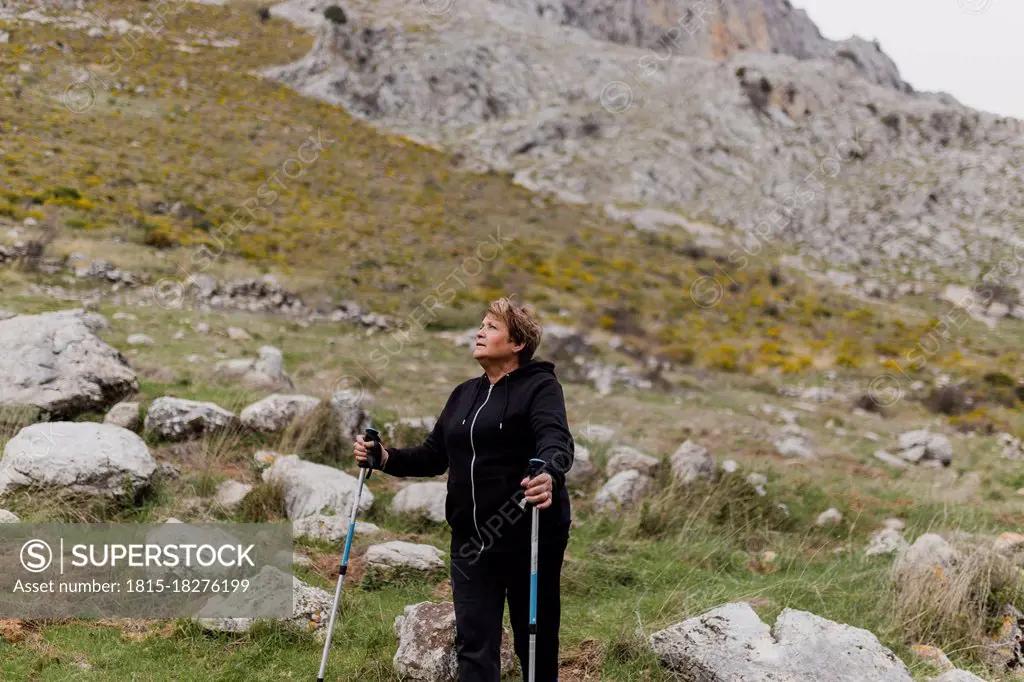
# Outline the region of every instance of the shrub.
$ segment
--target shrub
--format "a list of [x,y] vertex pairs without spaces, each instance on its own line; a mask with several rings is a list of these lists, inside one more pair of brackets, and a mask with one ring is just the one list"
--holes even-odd
[[724,474],[714,482],[699,481],[685,485],[670,483],[659,493],[650,496],[644,502],[637,515],[630,520],[631,536],[658,538],[683,533],[695,523],[711,523],[731,538],[766,531],[784,530],[790,526],[790,520],[771,496],[760,496],[752,485],[745,480],[745,474]]
[[859,358],[846,352],[843,352],[836,356],[835,362],[836,366],[846,368],[855,368],[859,366],[860,362]]
[[664,345],[656,351],[656,355],[667,360],[683,365],[690,365],[694,362],[696,355],[695,350],[690,346],[679,343]]
[[646,332],[640,312],[634,305],[619,303],[605,310],[601,318],[601,326],[610,331],[644,337]]
[[923,401],[926,407],[933,412],[949,415],[956,415],[968,411],[968,402],[966,394],[962,386],[949,384],[940,388],[933,388],[927,397]]
[[265,482],[257,483],[241,503],[236,514],[237,520],[242,523],[258,523],[278,520],[286,517],[286,508],[283,491],[278,481]]
[[47,191],[44,196],[55,201],[74,201],[82,199],[81,195],[77,189],[69,187],[58,187]]
[[731,372],[736,371],[739,357],[739,352],[735,346],[728,344],[721,344],[710,349],[705,355],[705,361],[710,368]]
[[39,409],[33,406],[12,404],[0,404],[0,446],[14,436],[23,428],[34,423],[45,420],[41,417]]
[[324,17],[330,21],[338,25],[343,25],[347,23],[347,17],[343,9],[337,5],[331,5],[324,10]]
[[984,381],[993,386],[1015,387],[1016,383],[1012,377],[1002,372],[989,372],[984,375]]
[[782,364],[782,372],[788,374],[797,374],[802,372],[812,366],[813,362],[812,358],[805,356],[793,356],[785,359]]
[[156,223],[152,222],[143,222],[141,226],[143,230],[143,244],[157,248],[168,248],[174,246],[179,243],[170,224],[165,222]]
[[462,308],[444,307],[435,307],[431,309],[431,318],[426,324],[426,329],[432,331],[461,330],[478,327],[484,316],[484,311],[482,307]]
[[866,411],[880,414],[884,414],[883,406],[869,393],[865,393],[856,399],[855,403],[855,407],[862,409]]
[[1011,430],[1008,425],[1000,423],[993,419],[985,409],[981,407],[976,407],[968,413],[951,417],[950,422],[959,432],[975,432],[990,435],[998,431],[1007,431]]
[[350,463],[352,459],[350,443],[343,441],[338,421],[328,401],[324,401],[305,419],[297,420],[288,426],[280,436],[273,449],[278,452],[300,455],[303,459],[332,466]]
[[21,266],[28,272],[37,272],[47,249],[57,237],[57,229],[50,222],[43,225],[39,235],[35,238],[29,240],[26,246],[26,252]]

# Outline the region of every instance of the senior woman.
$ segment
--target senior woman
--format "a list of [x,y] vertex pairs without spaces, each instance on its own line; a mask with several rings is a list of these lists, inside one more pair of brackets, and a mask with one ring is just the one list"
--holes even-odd
[[[528,662],[531,516],[526,501],[539,508],[536,682],[557,681],[560,608],[560,574],[570,527],[570,505],[564,482],[573,460],[574,442],[568,427],[563,393],[551,362],[533,358],[543,333],[533,310],[504,297],[491,303],[477,332],[472,354],[484,372],[454,388],[425,443],[409,448],[383,448],[381,471],[396,476],[438,476],[448,471],[446,517],[451,529],[451,577],[456,623],[456,648],[460,682],[498,682],[500,678],[500,645],[506,595],[516,651],[524,672]],[[366,460],[366,444],[359,435],[354,446],[356,460]],[[527,472],[530,459],[543,460],[543,467],[531,477]]]

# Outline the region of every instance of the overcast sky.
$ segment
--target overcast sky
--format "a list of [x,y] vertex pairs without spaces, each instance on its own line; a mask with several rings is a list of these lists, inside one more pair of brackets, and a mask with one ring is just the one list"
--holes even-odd
[[885,52],[895,60],[904,79],[919,90],[947,91],[967,106],[1024,120],[1024,79],[1020,71],[1024,63],[1024,0],[791,0],[794,6],[805,9],[827,38],[841,39],[857,35],[869,40],[877,38]]

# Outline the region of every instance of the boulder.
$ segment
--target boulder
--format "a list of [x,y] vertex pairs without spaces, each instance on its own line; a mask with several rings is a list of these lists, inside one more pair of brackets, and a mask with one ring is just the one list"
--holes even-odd
[[820,513],[816,520],[816,525],[820,527],[839,525],[842,522],[843,518],[842,514],[834,507]]
[[244,342],[253,340],[252,339],[251,335],[243,329],[235,327],[228,327],[226,331],[228,338],[234,341]]
[[613,477],[620,472],[632,469],[648,476],[654,476],[660,468],[661,460],[656,457],[651,456],[629,446],[619,445],[610,450],[606,471],[607,477]]
[[[339,542],[347,536],[349,522],[347,517],[317,514],[297,519],[292,523],[293,539],[305,537],[331,542]],[[374,524],[368,522],[356,521],[355,536],[366,535],[373,535],[380,532],[380,528]]]
[[104,423],[118,426],[133,431],[137,431],[141,425],[140,403],[127,401],[118,403],[111,408],[104,417]]
[[893,566],[893,576],[898,584],[909,584],[916,580],[934,581],[939,579],[938,575],[947,574],[955,568],[960,559],[958,551],[939,535],[929,533],[919,536],[917,540],[898,555]]
[[928,449],[923,445],[916,445],[900,452],[903,458],[909,462],[916,464],[920,462],[924,457]]
[[217,504],[228,509],[232,509],[241,504],[244,499],[252,490],[254,486],[234,480],[225,480],[218,485],[215,494],[215,500]]
[[899,456],[908,461],[916,464],[930,461],[940,463],[944,466],[949,466],[952,460],[953,450],[951,442],[945,435],[932,433],[925,429],[921,429],[904,433],[899,436]]
[[165,397],[155,399],[150,406],[145,420],[144,431],[170,441],[179,441],[206,435],[225,429],[235,427],[238,423],[237,417],[231,412],[211,402],[203,402],[170,397]]
[[389,509],[396,514],[410,514],[424,517],[431,521],[438,523],[445,523],[445,506],[447,494],[447,484],[443,482],[418,482],[407,485],[394,496]]
[[137,333],[128,336],[126,340],[127,344],[132,346],[147,345],[155,345],[155,342],[152,338],[145,334]]
[[[455,620],[453,603],[423,602],[406,606],[402,615],[395,617],[394,630],[398,640],[398,647],[393,660],[393,671],[399,679],[429,682],[457,682],[458,672],[455,648]],[[515,668],[515,655],[508,632],[503,629],[500,655],[502,676],[511,675]]]
[[391,501],[391,512],[395,514],[412,514],[424,517],[436,523],[444,523],[444,502],[447,498],[447,483],[439,481],[424,481],[416,483],[411,483],[405,487],[401,488]]
[[614,428],[607,425],[588,423],[580,436],[594,443],[609,443],[614,438],[616,431]]
[[698,480],[712,481],[716,473],[716,461],[708,452],[707,448],[692,441],[688,440],[679,446],[670,458],[670,464],[674,480],[680,484],[688,484]]
[[886,464],[895,468],[904,469],[910,465],[905,460],[895,456],[882,449],[874,451],[874,457]]
[[[252,582],[252,587],[244,593],[239,592],[213,596],[198,613],[196,620],[203,629],[219,632],[246,633],[255,621],[251,618],[204,617],[204,611],[209,614],[214,608],[221,612],[230,609],[232,604],[237,604],[237,610],[252,612],[252,604],[257,600],[280,600],[281,585],[289,576],[273,566],[265,566]],[[333,602],[333,595],[325,590],[309,585],[295,576],[290,576],[292,585],[292,617],[287,620],[305,631],[314,633],[319,640],[323,641]]]
[[363,407],[364,396],[363,392],[350,389],[343,389],[333,393],[330,404],[333,413],[339,425],[341,437],[344,442],[353,442],[357,436],[363,433],[367,427],[371,426],[371,419]]
[[732,603],[650,635],[648,642],[664,665],[684,679],[706,682],[823,682],[913,682],[905,665],[870,632],[830,621],[807,612],[784,609],[772,627],[763,622],[747,603]]
[[20,517],[8,510],[4,509],[0,509],[0,523],[17,523],[21,521]]
[[574,455],[572,465],[565,475],[566,486],[573,487],[584,485],[597,471],[597,468],[591,460],[589,449],[585,446],[578,444],[574,444]]
[[907,549],[910,546],[897,529],[889,528],[883,528],[873,533],[868,546],[865,550],[865,555],[870,556],[887,555],[896,554]]
[[36,486],[55,487],[71,492],[117,497],[133,493],[149,485],[158,467],[144,442],[137,434],[118,426],[88,422],[47,422],[26,426],[6,444],[0,466],[0,494],[23,488]]
[[767,495],[766,484],[767,486],[768,480],[766,475],[759,473],[751,473],[746,476],[744,480],[754,488],[755,493],[759,496],[763,497]]
[[937,677],[929,678],[928,682],[988,682],[982,678],[967,671],[958,669],[948,671]]
[[214,373],[223,378],[238,380],[252,388],[263,389],[290,388],[294,387],[292,380],[284,371],[283,364],[283,355],[280,350],[272,346],[263,346],[259,349],[257,358],[245,358],[226,360],[216,363],[214,367]]
[[883,528],[893,529],[899,531],[903,531],[906,527],[906,522],[901,519],[897,518],[887,518],[883,523]]
[[1011,604],[1004,604],[1002,611],[999,615],[999,628],[993,637],[985,643],[980,652],[980,658],[992,668],[1001,671],[1011,671],[1020,670],[1024,665],[1024,614]]
[[261,471],[272,465],[275,459],[280,456],[279,453],[269,450],[262,449],[253,453],[253,464]]
[[273,394],[252,404],[243,409],[240,414],[240,420],[245,427],[263,433],[274,433],[282,431],[295,421],[304,419],[314,412],[320,403],[319,399],[311,396],[292,394]]
[[[326,508],[333,509],[335,514],[347,517],[350,513],[353,499],[358,489],[358,479],[332,467],[303,460],[296,455],[277,456],[270,467],[263,472],[263,481],[277,483],[282,486],[288,518],[292,520],[321,513]],[[364,486],[359,503],[359,511],[366,512],[372,507],[374,495]]]
[[364,559],[368,567],[379,569],[390,570],[394,569],[427,572],[439,571],[444,569],[446,565],[444,559],[445,553],[432,545],[411,543],[402,541],[391,541],[384,543],[370,546],[364,555]]
[[423,417],[406,417],[398,419],[397,422],[388,422],[385,426],[385,432],[388,440],[395,440],[396,434],[401,433],[407,439],[423,442],[432,430],[436,422],[436,418],[432,416],[425,416]]
[[122,355],[94,334],[107,324],[102,317],[79,310],[68,310],[36,315],[21,315],[0,321],[0,404],[33,406],[56,418],[68,419],[89,411],[101,411],[138,390],[139,384],[135,374]]
[[[226,530],[227,525],[217,525],[185,523],[174,517],[170,517],[162,524],[151,529],[146,533],[145,541],[151,544],[174,545],[182,546],[189,544],[200,546],[206,543],[212,547],[227,546],[235,546],[240,544],[240,539]],[[177,563],[170,562],[149,564],[145,565],[145,575],[150,579],[163,578],[169,580],[176,578],[183,579],[195,575],[193,568],[188,568],[183,560]],[[203,577],[220,578],[237,575],[237,568],[215,562],[205,567]]]
[[636,506],[640,501],[652,483],[652,478],[634,469],[629,469],[617,473],[601,487],[594,499],[594,509],[601,512],[612,512],[622,509],[628,509]]
[[785,457],[796,457],[804,459],[814,459],[816,456],[801,436],[790,436],[785,438],[777,440],[774,444],[778,453]]
[[932,460],[941,462],[944,466],[948,466],[951,462],[953,454],[953,449],[949,438],[942,434],[933,434],[926,445],[926,456]]
[[1018,460],[1024,458],[1024,444],[1018,439],[1011,434],[1007,433],[1000,433],[998,437],[999,444],[1002,448],[1002,456],[1007,459]]
[[1011,556],[1024,549],[1024,535],[1012,532],[1003,532],[996,539],[993,546],[994,551],[998,553]]
[[915,658],[936,668],[943,672],[953,670],[954,666],[945,653],[937,647],[929,645],[918,644],[911,646],[911,652]]

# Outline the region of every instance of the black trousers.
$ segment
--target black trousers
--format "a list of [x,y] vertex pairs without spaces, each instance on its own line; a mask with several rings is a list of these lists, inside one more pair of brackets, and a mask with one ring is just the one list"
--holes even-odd
[[[504,606],[507,598],[516,654],[519,659],[525,681],[529,654],[530,551],[528,545],[523,552],[484,552],[465,557],[453,547],[451,554],[451,576],[456,624],[456,647],[460,682],[500,682],[500,647]],[[567,541],[566,537],[539,546],[538,559],[536,682],[557,682],[560,615],[560,574]]]

